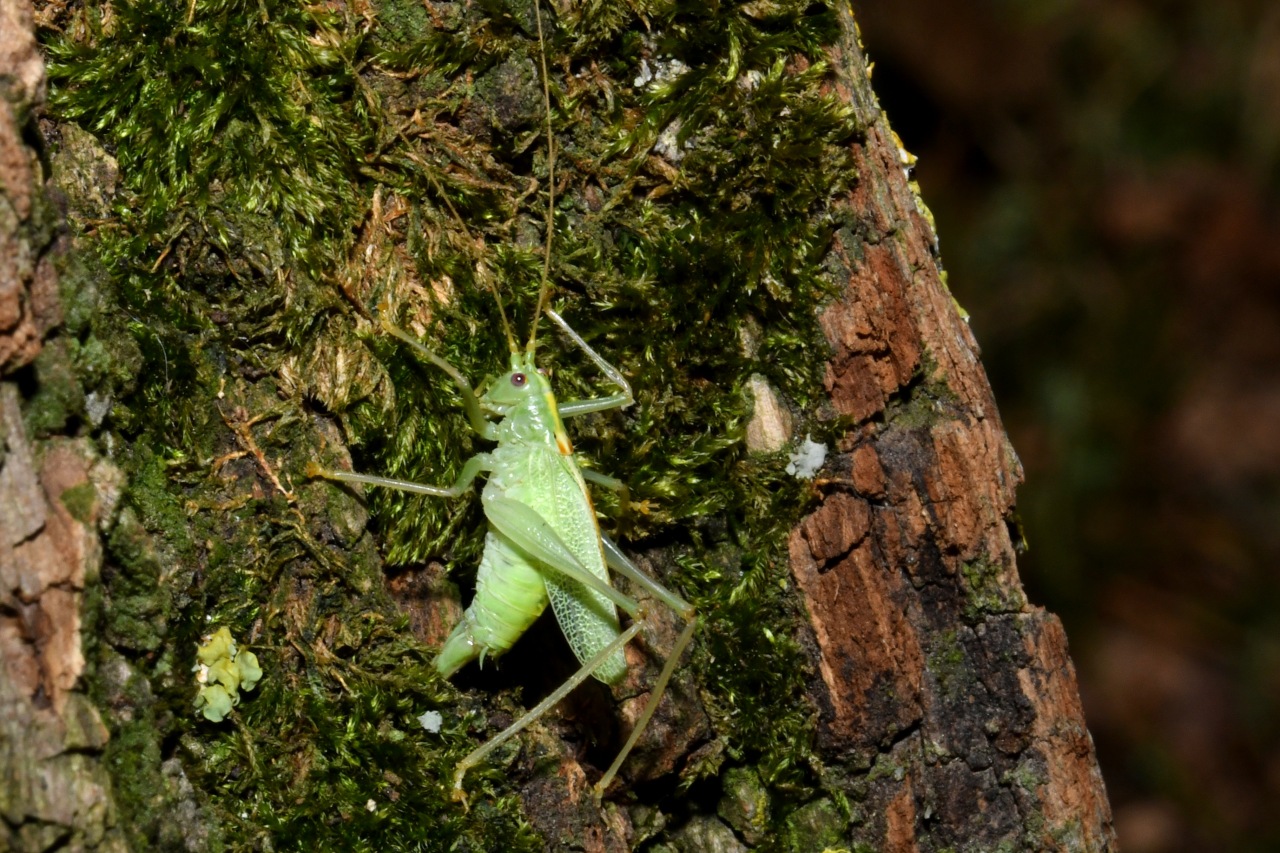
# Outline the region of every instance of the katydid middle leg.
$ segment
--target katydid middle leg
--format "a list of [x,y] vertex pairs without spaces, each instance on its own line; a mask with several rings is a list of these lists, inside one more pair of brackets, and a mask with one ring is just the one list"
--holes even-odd
[[470,488],[476,477],[481,473],[492,469],[491,457],[485,453],[478,453],[465,462],[458,478],[452,486],[438,486],[421,484],[410,481],[366,475],[353,472],[336,471],[325,469],[314,463],[308,465],[306,471],[307,475],[331,480],[391,488],[397,490],[437,497],[458,497]]
[[[692,605],[648,576],[626,556],[611,538],[601,532],[600,538],[607,565],[662,602],[687,623],[668,656],[661,672],[650,692],[650,697],[632,729],[632,733],[610,767],[595,787],[598,794],[602,794],[611,782],[654,714],[677,664],[691,641],[698,621],[696,612]],[[629,497],[629,492],[622,481],[587,469],[580,469],[584,479],[620,493],[620,502],[625,504]]]

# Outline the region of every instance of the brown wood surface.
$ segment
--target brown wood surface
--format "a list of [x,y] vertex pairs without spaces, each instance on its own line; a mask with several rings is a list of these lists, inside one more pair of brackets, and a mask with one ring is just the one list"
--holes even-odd
[[1011,526],[1021,467],[1007,439],[971,332],[943,281],[936,235],[909,180],[900,145],[875,101],[851,16],[845,15],[846,42],[833,55],[841,97],[854,105],[869,131],[855,150],[859,182],[845,204],[862,225],[858,233],[840,232],[833,248],[849,278],[842,297],[823,312],[822,325],[832,351],[825,378],[835,410],[862,425],[845,436],[821,505],[791,534],[791,566],[811,617],[817,672],[809,694],[821,710],[819,745],[825,760],[857,775],[870,766],[860,839],[880,850],[997,849],[1109,850],[1115,847],[1109,809],[1060,620],[1025,601],[1018,576]]

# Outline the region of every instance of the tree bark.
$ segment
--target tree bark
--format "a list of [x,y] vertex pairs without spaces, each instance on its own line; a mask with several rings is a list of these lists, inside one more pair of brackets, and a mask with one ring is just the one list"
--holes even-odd
[[945,284],[932,220],[909,177],[905,153],[876,102],[852,20],[844,17],[846,39],[832,51],[841,97],[855,106],[869,131],[855,152],[860,184],[845,201],[865,224],[863,232],[832,247],[848,277],[843,296],[822,313],[822,326],[832,350],[825,381],[835,408],[860,424],[844,437],[823,502],[791,535],[791,567],[813,622],[818,673],[809,694],[822,710],[818,740],[825,759],[854,773],[871,766],[864,825],[854,837],[876,849],[902,851],[950,847],[1103,850],[1115,848],[1109,807],[1085,719],[1060,620],[1027,603],[1016,572],[1014,496],[1022,469],[1004,431],[972,332]]
[[[428,661],[462,607],[442,567],[474,565],[484,525],[473,504],[376,502],[372,528],[365,496],[305,477],[307,462],[366,463],[443,482],[467,446],[453,399],[411,358],[372,338],[369,307],[386,300],[470,372],[494,368],[493,289],[528,311],[518,280],[540,262],[540,196],[548,180],[534,7],[380,4],[342,14],[253,2],[246,31],[225,7],[104,16],[95,8],[43,7],[58,68],[55,104],[43,128],[53,190],[67,214],[63,324],[50,269],[52,230],[38,216],[41,160],[21,142],[40,88],[16,50],[5,143],[6,244],[26,278],[0,281],[0,419],[6,444],[0,475],[0,758],[9,849],[200,849],[1113,850],[1110,816],[1060,623],[1023,598],[1015,566],[1014,490],[1021,476],[960,308],[946,289],[932,223],[874,95],[850,12],[768,3],[695,14],[549,10],[560,207],[554,274],[592,339],[634,379],[637,408],[570,430],[593,460],[618,462],[640,505],[626,550],[700,606],[704,625],[658,716],[602,805],[589,795],[681,626],[659,613],[627,656],[636,671],[615,695],[587,686],[472,775],[470,813],[448,801],[451,765],[573,668],[550,625],[533,630],[498,668],[442,683]],[[217,624],[258,655],[264,678],[222,721],[195,712],[194,646]],[[228,40],[167,69],[177,105],[141,134],[126,106],[166,78],[125,74],[152,43],[183,51],[225,23]],[[288,93],[197,128],[201,96],[240,79],[215,73],[293,26],[306,40],[270,42],[272,62],[238,68],[248,94]],[[835,446],[811,483],[782,473],[803,429]],[[184,162],[215,177],[187,192],[161,162],[189,134],[212,133]],[[547,342],[561,384],[579,382],[564,350]],[[106,112],[96,62],[124,92]],[[250,171],[219,151],[263,145]]]
[[0,455],[0,851],[125,850],[101,755],[109,734],[96,708],[78,688],[85,669],[81,617],[86,586],[95,582],[102,558],[90,481],[105,485],[114,476],[110,465],[101,462],[90,441],[64,434],[33,437],[25,419],[26,399],[43,372],[69,369],[64,354],[45,340],[63,319],[53,258],[57,234],[56,213],[44,197],[44,168],[30,140],[35,137],[35,115],[45,96],[44,67],[36,46],[31,8],[27,0],[0,1]]

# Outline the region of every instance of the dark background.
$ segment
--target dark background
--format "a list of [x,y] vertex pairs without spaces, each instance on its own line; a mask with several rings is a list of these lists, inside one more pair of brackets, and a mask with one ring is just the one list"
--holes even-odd
[[936,219],[951,288],[971,317],[1007,428],[1027,470],[1018,504],[1031,550],[1019,562],[1031,600],[1061,615],[1067,627],[1089,718],[1125,852],[1280,850],[1280,273],[1280,3],[1216,2],[856,0],[854,5],[874,68],[873,84],[907,149],[921,158],[915,173]]

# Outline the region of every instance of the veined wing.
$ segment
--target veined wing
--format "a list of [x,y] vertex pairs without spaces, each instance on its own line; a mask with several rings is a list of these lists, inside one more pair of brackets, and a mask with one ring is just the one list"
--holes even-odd
[[[526,469],[524,482],[511,488],[507,493],[537,511],[551,526],[578,560],[597,577],[609,582],[594,511],[584,482],[572,458],[548,449],[527,453],[525,461]],[[615,606],[607,597],[549,568],[543,569],[549,599],[561,629],[578,659],[584,663],[619,635],[619,623]],[[620,649],[595,671],[595,678],[611,684],[621,681],[626,672],[625,654]]]

